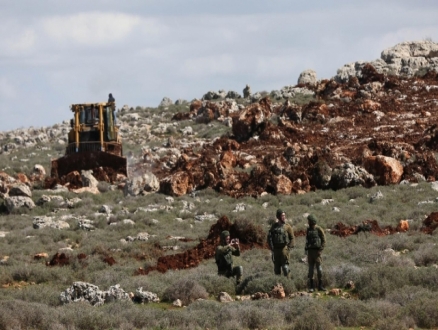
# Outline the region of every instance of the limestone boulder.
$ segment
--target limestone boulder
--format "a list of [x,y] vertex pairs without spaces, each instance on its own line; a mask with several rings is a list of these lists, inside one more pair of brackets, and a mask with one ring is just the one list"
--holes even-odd
[[131,301],[129,294],[119,287],[120,285],[111,286],[108,291],[103,291],[99,289],[99,287],[93,284],[85,282],[74,282],[72,286],[60,294],[60,300],[63,304],[67,304],[77,302],[87,302],[94,306],[100,306],[107,302],[111,302],[116,300],[120,300]]
[[148,172],[141,175],[134,176],[128,180],[124,186],[124,195],[126,196],[130,195],[131,196],[136,196],[143,193],[153,193],[159,191],[160,187],[160,183],[156,176],[152,172]]
[[270,296],[271,297],[277,299],[284,299],[286,295],[284,289],[282,285],[283,284],[277,283],[274,287],[269,294]]
[[381,57],[385,62],[389,63],[393,62],[397,59],[405,59],[415,57],[425,58],[436,57],[438,56],[438,44],[432,41],[424,40],[420,41],[413,41],[403,42],[382,51]]
[[21,183],[20,184],[16,184],[11,187],[9,191],[9,196],[19,196],[32,197],[32,193],[31,190],[28,185]]
[[10,197],[5,197],[4,202],[7,209],[9,213],[13,212],[21,208],[25,208],[32,209],[36,206],[32,199],[30,197],[24,196],[8,196]]
[[89,187],[93,188],[97,187],[98,183],[98,181],[93,175],[93,171],[91,170],[83,170],[81,171],[81,175],[82,183],[83,187]]
[[367,171],[373,175],[375,180],[378,184],[383,185],[395,184],[399,183],[403,174],[403,167],[401,163],[397,160],[393,158],[381,155],[376,156],[369,156],[364,159],[364,167]]
[[187,172],[180,171],[166,177],[160,181],[160,192],[172,196],[181,196],[191,192],[193,189],[193,185],[190,176]]
[[66,229],[70,228],[70,225],[66,222],[62,220],[56,220],[52,217],[46,216],[37,216],[33,218],[33,228],[36,229],[40,229],[48,227],[50,228],[57,229]]
[[160,302],[160,300],[156,294],[152,292],[147,291],[143,291],[143,288],[141,287],[139,288],[137,288],[133,298],[134,302],[141,303]]
[[167,107],[174,104],[172,100],[171,99],[167,97],[163,97],[162,101],[160,102],[159,107]]
[[231,302],[235,301],[234,300],[227,292],[220,292],[218,295],[217,300],[222,303]]
[[312,183],[318,188],[326,189],[329,185],[331,180],[332,172],[332,170],[330,166],[324,161],[318,161],[314,166],[312,172]]
[[376,185],[373,175],[368,172],[363,168],[348,162],[334,168],[331,177],[329,187],[333,189],[339,189],[356,186],[371,187]]
[[256,134],[258,134],[263,130],[271,115],[271,103],[270,98],[266,97],[261,99],[258,103],[252,104],[241,111],[235,122],[233,124],[232,130],[235,137],[237,141],[245,141],[247,140]]
[[8,185],[15,183],[17,180],[13,177],[4,172],[0,172],[0,181],[3,182]]
[[237,162],[236,157],[231,150],[227,150],[222,153],[220,157],[220,162],[223,167],[228,169],[233,168],[236,166]]
[[29,186],[31,186],[31,182],[30,181],[26,174],[22,173],[17,173],[17,180],[20,182]]
[[267,169],[271,171],[273,174],[278,176],[281,175],[286,172],[290,169],[290,165],[289,163],[283,155],[282,155],[269,154],[264,157],[263,162],[263,163]]
[[31,181],[42,181],[46,177],[46,173],[45,169],[42,165],[38,164],[35,164],[32,170],[32,172],[30,178]]
[[286,176],[284,175],[280,175],[278,176],[274,176],[272,182],[273,180],[273,187],[275,191],[276,194],[290,195],[292,192],[293,185],[292,181]]
[[317,81],[317,76],[316,71],[312,70],[311,68],[300,73],[297,84],[305,84],[316,85]]

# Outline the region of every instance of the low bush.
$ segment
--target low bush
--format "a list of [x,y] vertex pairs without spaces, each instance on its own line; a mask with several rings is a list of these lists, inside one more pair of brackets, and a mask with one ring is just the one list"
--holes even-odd
[[177,299],[180,299],[184,305],[188,305],[192,302],[198,299],[204,299],[208,298],[208,293],[204,287],[197,282],[193,280],[189,279],[182,279],[177,281],[170,286],[164,293],[163,299],[172,302]]
[[283,276],[278,276],[271,273],[260,273],[248,276],[244,278],[242,285],[242,294],[253,294],[259,292],[270,292],[279,282],[283,287],[286,294],[289,294],[296,291],[296,288],[293,279],[289,279]]
[[364,301],[356,300],[346,300],[339,299],[335,300],[327,301],[327,308],[329,312],[330,318],[335,325],[338,326],[350,327],[357,326],[364,326],[368,327],[371,326],[376,318],[375,316],[376,310],[370,303]]

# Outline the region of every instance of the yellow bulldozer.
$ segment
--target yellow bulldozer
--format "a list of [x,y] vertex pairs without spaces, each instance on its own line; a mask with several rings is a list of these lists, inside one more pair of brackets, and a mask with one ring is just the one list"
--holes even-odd
[[115,102],[104,102],[100,103],[72,104],[70,108],[74,115],[70,122],[71,129],[68,134],[68,144],[63,157],[51,161],[51,177],[57,181],[64,183],[65,176],[72,171],[91,170],[95,170],[99,169],[112,174],[122,174],[127,175],[127,161],[123,154],[123,150],[118,128],[116,125],[115,108]]

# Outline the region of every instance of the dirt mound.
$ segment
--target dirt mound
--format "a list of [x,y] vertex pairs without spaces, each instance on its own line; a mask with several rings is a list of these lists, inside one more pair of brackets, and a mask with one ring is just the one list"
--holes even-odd
[[268,248],[264,239],[265,235],[263,229],[244,220],[239,221],[237,220],[233,225],[226,216],[222,216],[216,223],[212,225],[207,238],[203,240],[195,247],[182,253],[159,257],[156,266],[145,269],[140,268],[134,273],[137,275],[146,275],[152,271],[156,271],[163,273],[170,269],[174,270],[190,268],[198,266],[204,259],[214,258],[216,246],[220,243],[220,235],[223,230],[229,230],[231,238],[239,238],[241,251],[248,250],[254,248]]
[[[63,266],[70,265],[72,257],[71,255],[68,255],[64,253],[59,253],[58,251],[51,259],[51,260],[46,262],[46,266]],[[79,261],[83,267],[84,267],[88,266],[87,257],[87,255],[83,253],[79,253],[76,257]],[[111,266],[117,263],[115,259],[112,257],[105,254],[101,256],[102,261],[106,263]]]
[[[357,185],[369,187],[379,184],[389,184],[383,178],[390,177],[399,182],[403,180],[417,182],[419,173],[431,182],[438,178],[438,164],[434,154],[438,149],[438,80],[436,74],[429,73],[422,77],[405,78],[380,74],[369,64],[363,67],[361,79],[353,78],[345,84],[330,80],[323,80],[314,85],[299,86],[315,93],[315,100],[304,105],[294,104],[289,101],[281,104],[267,97],[240,110],[227,113],[226,104],[218,110],[211,104],[202,105],[199,100],[186,115],[176,116],[174,120],[190,118],[196,119],[201,114],[193,109],[216,109],[209,120],[228,115],[233,119],[233,134],[225,136],[210,143],[203,143],[201,148],[188,147],[181,150],[181,157],[172,168],[164,168],[158,164],[167,163],[170,156],[163,156],[150,166],[159,181],[175,188],[161,192],[168,194],[178,194],[178,173],[189,173],[184,183],[188,188],[184,193],[190,193],[190,188],[203,189],[210,187],[219,192],[235,197],[250,196],[257,197],[264,193],[277,194],[300,194],[319,189],[337,189]],[[386,163],[398,165],[379,168],[369,176],[364,164],[366,159],[378,156],[390,157]],[[356,173],[362,173],[362,177],[348,181],[353,168]],[[399,171],[395,177],[394,170],[397,166]]]
[[421,229],[421,231],[427,234],[432,234],[432,233],[438,226],[438,212],[432,212],[423,222],[423,226]]
[[[134,168],[145,166],[160,180],[160,192],[168,195],[179,196],[207,188],[237,198],[245,196],[257,197],[263,194],[301,194],[319,189],[339,189],[354,186],[372,187],[376,185],[397,184],[402,180],[417,182],[422,175],[428,182],[438,179],[438,164],[435,154],[438,149],[438,80],[436,72],[429,72],[421,77],[406,78],[378,73],[370,63],[363,67],[360,79],[354,77],[344,84],[333,80],[322,80],[313,85],[300,84],[299,89],[304,90],[306,94],[313,93],[313,100],[305,104],[294,103],[265,96],[257,102],[248,103],[237,110],[231,101],[223,100],[218,102],[197,100],[192,102],[188,111],[177,113],[171,120],[184,120],[191,119],[198,123],[218,122],[232,124],[232,133],[211,141],[203,140],[185,145],[177,155],[171,152],[142,158],[141,163],[131,164]],[[57,184],[68,184],[70,189],[79,188],[82,184],[80,176],[69,173],[58,179],[46,178],[45,189],[53,188]],[[117,183],[117,172],[122,173],[124,169],[97,168],[92,171],[98,180]],[[383,166],[372,165],[382,156],[386,157]],[[63,165],[72,170],[77,167],[67,163]]]
[[[64,185],[68,185],[68,189],[77,189],[83,187],[81,175],[78,171],[73,171],[59,178],[53,177],[46,177],[44,183],[45,189],[53,189],[57,184]],[[93,176],[99,181],[104,181],[113,184],[117,183],[119,179],[119,175],[123,173],[123,169],[114,170],[113,168],[100,166],[92,169]]]
[[376,220],[365,220],[361,224],[353,226],[348,226],[339,221],[330,231],[330,234],[341,237],[346,237],[352,235],[356,235],[361,232],[368,233],[368,232],[377,236],[382,236],[391,235],[400,232],[406,232],[398,226],[397,227],[387,226],[381,228]]

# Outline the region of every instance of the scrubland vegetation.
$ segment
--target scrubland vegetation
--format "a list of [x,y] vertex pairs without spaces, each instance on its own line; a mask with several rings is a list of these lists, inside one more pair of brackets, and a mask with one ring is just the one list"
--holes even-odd
[[[80,202],[65,210],[56,199],[33,209],[7,214],[4,206],[0,211],[0,232],[7,232],[0,240],[0,329],[51,329],[55,330],[96,329],[290,329],[298,330],[335,329],[438,329],[438,230],[429,236],[420,231],[424,218],[438,209],[438,192],[432,189],[430,183],[398,185],[367,189],[356,187],[335,191],[323,190],[302,195],[267,195],[256,199],[248,197],[237,200],[208,189],[170,200],[160,193],[126,198],[120,190],[111,191],[107,183],[100,182],[100,195],[85,194],[77,195],[71,192],[55,193],[64,199],[81,198]],[[367,233],[341,238],[327,233],[327,242],[323,257],[324,284],[328,289],[340,287],[345,295],[332,296],[321,293],[300,296],[306,289],[307,265],[304,261],[304,237],[297,237],[296,247],[291,253],[291,279],[275,276],[269,250],[253,249],[245,251],[234,261],[244,268],[243,283],[236,288],[233,280],[218,276],[214,258],[205,260],[198,267],[161,273],[154,271],[147,275],[135,276],[137,269],[155,266],[160,256],[182,252],[195,246],[207,236],[213,221],[196,221],[195,215],[212,214],[218,218],[225,215],[233,222],[239,220],[261,226],[266,233],[278,207],[284,210],[288,220],[297,231],[306,229],[306,214],[313,213],[323,228],[330,229],[338,222],[354,226],[365,220],[377,220],[380,226],[397,226],[399,220],[409,220],[409,232],[380,237]],[[118,283],[126,292],[133,292],[138,288],[156,293],[161,299],[160,303],[139,304],[117,301],[98,307],[85,303],[62,304],[58,296],[76,281],[89,282],[104,290]],[[64,146],[57,144],[39,144],[33,149],[21,149],[0,155],[1,170],[12,175],[22,172],[29,174],[33,164],[41,164],[49,171],[49,160],[63,154]],[[159,139],[150,138],[147,142],[149,148],[159,147],[167,137],[183,138],[179,128],[191,125],[198,138],[211,139],[229,133],[230,128],[216,122],[206,125],[183,121],[174,127],[170,125]],[[287,299],[248,300],[220,303],[216,297],[224,290],[234,298],[270,291],[278,283],[282,283]],[[169,122],[175,112],[187,111],[187,105],[172,106],[160,116],[155,109],[138,107],[129,111],[149,120],[152,130],[163,121]],[[43,215],[63,219],[71,226],[67,229],[33,229],[33,217]],[[124,133],[125,154],[138,155],[145,136],[133,129]],[[50,258],[59,251],[64,251],[72,258],[67,266],[46,266],[47,259],[34,260],[36,253],[47,253]],[[84,231],[78,224],[79,217],[94,221],[95,231]],[[147,241],[121,242],[125,238],[146,232],[150,235]],[[32,198],[36,202],[43,194],[52,194],[41,186],[34,189]],[[102,204],[110,206],[111,214],[99,213]],[[153,212],[141,210],[151,205],[164,206]],[[187,307],[177,308],[171,304],[177,298]],[[111,266],[102,260],[108,255],[117,262]],[[384,198],[374,200],[369,197],[380,190]],[[237,211],[236,204],[244,204],[244,211]],[[355,288],[345,289],[348,282],[354,282]],[[75,257],[82,253],[88,257],[79,260]],[[168,237],[186,237],[183,242]],[[133,120],[128,123],[134,128],[137,123]],[[301,102],[309,102],[303,96]]]
[[[401,185],[368,189],[352,188],[336,191],[321,191],[295,196],[265,196],[259,199],[247,198],[236,200],[208,189],[169,201],[161,193],[126,199],[120,191],[110,191],[97,195],[82,195],[73,209],[63,210],[52,203],[18,214],[0,215],[0,230],[10,232],[0,239],[1,257],[9,256],[8,260],[0,265],[0,282],[2,286],[0,300],[0,329],[264,329],[339,329],[364,327],[370,329],[406,329],[410,327],[429,329],[438,327],[438,268],[437,234],[427,235],[419,231],[424,217],[437,209],[436,193],[427,182],[416,185]],[[322,227],[330,229],[339,221],[353,225],[368,219],[377,220],[381,226],[397,224],[400,219],[409,219],[411,226],[409,232],[381,237],[362,233],[343,238],[327,234],[327,246],[324,253],[324,281],[327,288],[340,288],[349,294],[344,298],[329,296],[324,294],[291,298],[221,303],[215,299],[224,290],[233,296],[249,295],[259,292],[269,292],[275,284],[281,283],[288,295],[306,290],[307,265],[302,261],[304,254],[304,237],[297,237],[297,247],[291,252],[292,276],[290,280],[274,275],[269,250],[255,249],[246,251],[235,261],[244,267],[244,282],[236,288],[233,280],[217,276],[214,260],[209,258],[196,268],[161,273],[153,272],[145,276],[134,276],[135,270],[155,265],[157,258],[165,253],[178,253],[194,246],[207,235],[212,221],[194,221],[194,215],[206,213],[229,217],[231,221],[249,219],[266,230],[278,207],[283,209],[296,230],[305,229],[305,214],[310,212],[316,215]],[[90,282],[104,290],[117,283],[127,292],[134,291],[139,287],[158,294],[162,302],[142,305],[117,301],[97,308],[85,303],[61,304],[58,295],[76,281]],[[78,227],[76,218],[67,219],[70,229],[32,229],[32,217],[41,214],[61,216],[67,214],[82,216],[95,221],[96,230],[86,232]],[[75,260],[63,267],[47,267],[44,260],[33,260],[33,254],[45,252],[52,257],[60,248],[72,247],[72,257],[82,252],[88,256],[84,261]],[[119,240],[145,231],[151,235],[148,241],[136,241],[123,244]],[[140,212],[139,208],[155,204],[171,206],[155,212]],[[112,207],[112,214],[108,217],[98,211],[103,204]],[[112,267],[101,260],[104,255],[111,255],[117,262]],[[384,198],[372,202],[369,196],[380,189]],[[178,297],[187,307],[178,309],[170,304]],[[169,240],[167,236],[178,236],[193,239],[188,242]],[[246,206],[244,211],[234,212],[238,202]],[[181,210],[186,202],[194,206],[189,212]],[[158,246],[172,246],[177,250],[161,251]],[[343,289],[349,281],[354,281],[355,289]],[[34,200],[47,191],[34,190]],[[122,219],[132,219],[135,224],[121,224]],[[78,197],[71,193],[64,193],[65,198]],[[324,206],[322,200],[334,200]]]

